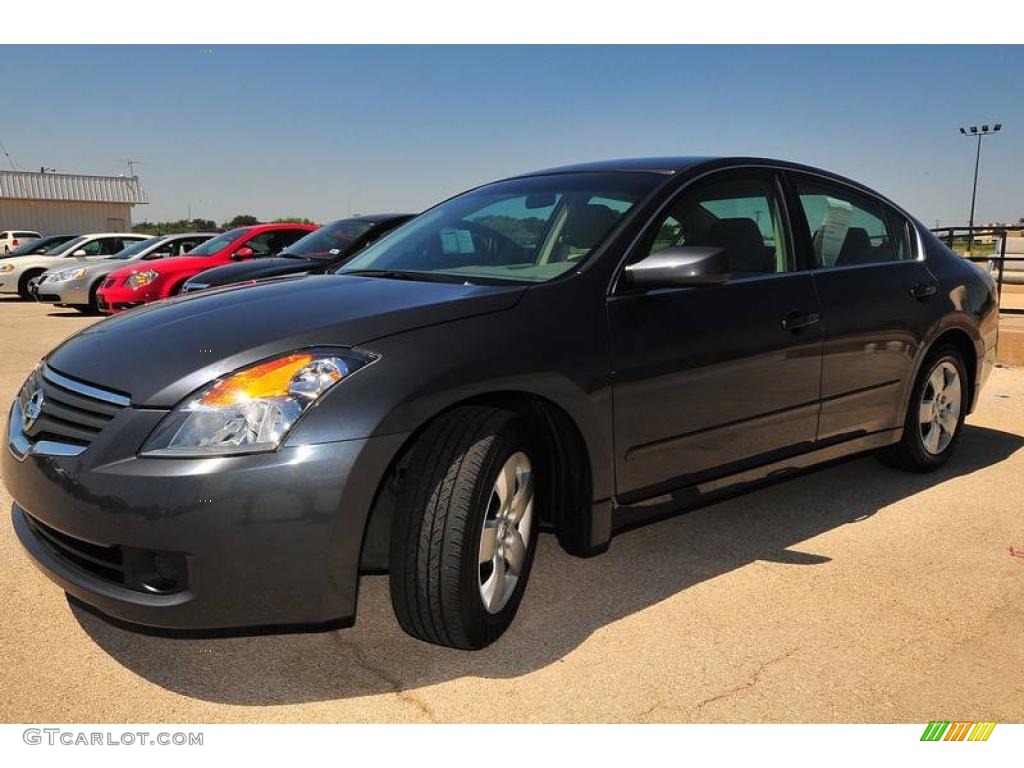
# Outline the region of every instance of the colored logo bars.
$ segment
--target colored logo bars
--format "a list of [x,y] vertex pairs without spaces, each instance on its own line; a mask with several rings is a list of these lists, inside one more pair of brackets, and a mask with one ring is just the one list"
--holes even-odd
[[921,737],[920,741],[987,741],[997,723],[992,721],[979,722],[967,721],[930,721]]

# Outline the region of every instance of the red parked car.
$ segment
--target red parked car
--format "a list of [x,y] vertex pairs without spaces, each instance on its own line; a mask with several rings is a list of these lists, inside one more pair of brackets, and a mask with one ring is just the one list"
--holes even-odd
[[186,280],[207,269],[245,259],[274,256],[305,235],[316,229],[316,225],[296,224],[259,224],[231,230],[207,241],[181,256],[141,263],[112,272],[97,291],[97,305],[101,312],[110,314],[178,294]]

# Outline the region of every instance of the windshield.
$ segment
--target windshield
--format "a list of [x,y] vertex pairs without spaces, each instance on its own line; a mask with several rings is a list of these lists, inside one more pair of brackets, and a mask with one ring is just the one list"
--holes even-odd
[[281,256],[293,256],[309,258],[323,258],[332,259],[345,254],[351,249],[358,239],[374,226],[373,222],[356,219],[344,219],[327,224],[296,241],[283,252]]
[[160,238],[137,241],[108,258],[113,259],[128,259],[136,257],[148,249],[152,248],[159,243],[164,241]]
[[189,251],[186,255],[191,256],[205,256],[215,254],[228,246],[249,231],[248,228],[238,228],[224,233],[201,244]]
[[579,266],[604,239],[641,197],[664,179],[654,174],[617,172],[557,174],[500,182],[466,193],[428,211],[371,246],[336,271],[343,274],[361,272],[402,273],[401,277],[426,279],[455,278],[537,283],[551,280]]
[[64,235],[60,236],[51,236],[33,240],[23,244],[9,253],[8,256],[36,255],[43,255],[76,238],[72,235]]

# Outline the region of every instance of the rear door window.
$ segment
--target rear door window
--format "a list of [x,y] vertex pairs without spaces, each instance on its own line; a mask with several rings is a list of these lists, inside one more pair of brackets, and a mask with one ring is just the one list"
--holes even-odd
[[805,218],[816,264],[820,268],[832,268],[902,261],[912,258],[906,219],[878,200],[841,185],[804,177],[797,177],[794,184]]

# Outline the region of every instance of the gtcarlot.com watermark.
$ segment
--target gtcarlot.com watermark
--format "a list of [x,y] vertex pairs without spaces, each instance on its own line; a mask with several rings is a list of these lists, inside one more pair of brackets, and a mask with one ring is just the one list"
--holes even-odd
[[109,731],[96,731],[49,727],[24,729],[22,737],[24,742],[29,745],[66,746],[202,746],[204,733],[200,732],[132,731],[113,732]]

